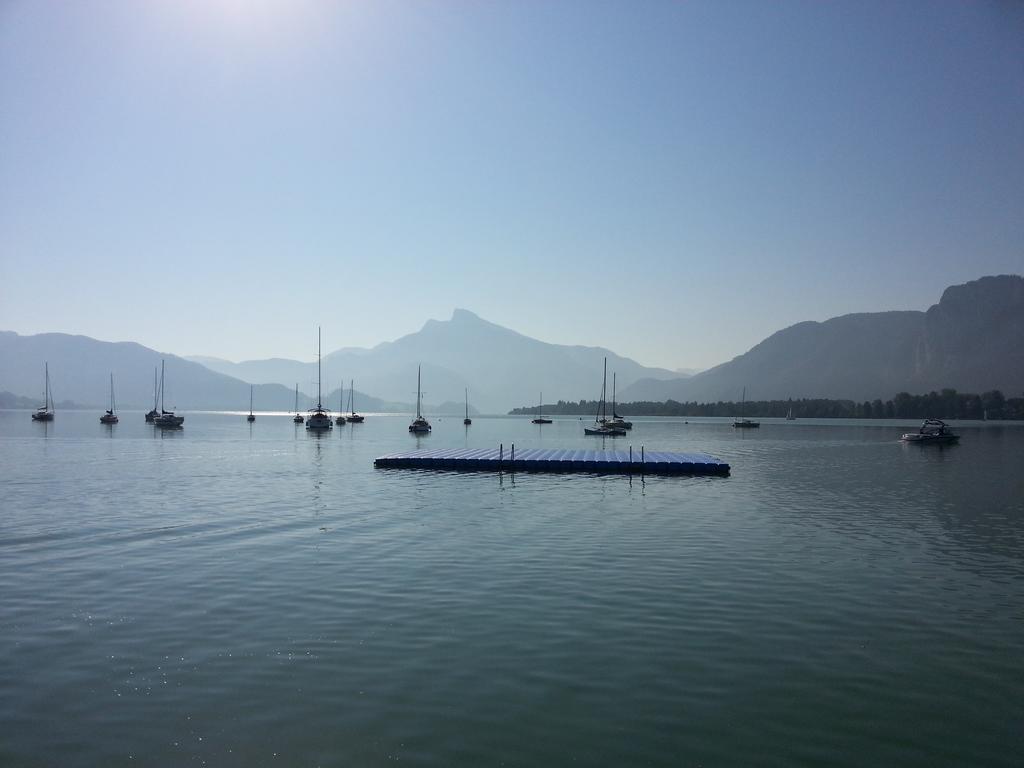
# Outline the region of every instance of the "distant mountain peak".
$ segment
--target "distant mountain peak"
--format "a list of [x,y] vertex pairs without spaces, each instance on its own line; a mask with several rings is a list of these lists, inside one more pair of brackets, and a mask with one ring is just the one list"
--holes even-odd
[[471,311],[460,308],[455,308],[449,321],[454,322],[481,321],[480,316]]

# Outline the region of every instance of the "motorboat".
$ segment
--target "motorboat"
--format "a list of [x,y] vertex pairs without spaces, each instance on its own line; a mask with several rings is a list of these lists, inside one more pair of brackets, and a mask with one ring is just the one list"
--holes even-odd
[[431,432],[431,424],[422,416],[421,409],[421,367],[418,365],[417,388],[417,409],[416,416],[407,429],[411,433],[423,434]]
[[329,412],[322,406],[321,381],[321,355],[320,330],[318,326],[318,373],[317,390],[318,394],[316,407],[309,410],[306,422],[306,429],[316,431],[329,430],[333,428],[333,423]]
[[917,432],[906,433],[900,438],[903,442],[939,444],[950,444],[958,441],[960,436],[952,431],[946,423],[938,419],[927,418]]
[[54,420],[54,413],[53,401],[48,372],[48,363],[44,363],[45,380],[44,397],[44,405],[40,407],[33,413],[31,417],[33,421],[48,422]]

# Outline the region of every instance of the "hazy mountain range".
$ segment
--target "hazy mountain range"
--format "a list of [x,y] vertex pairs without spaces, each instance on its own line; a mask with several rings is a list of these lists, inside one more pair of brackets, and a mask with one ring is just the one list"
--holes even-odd
[[[466,310],[457,308],[449,321],[428,320],[419,331],[369,349],[344,348],[325,355],[322,362],[324,379],[333,383],[354,378],[358,387],[386,400],[410,402],[415,400],[417,365],[422,365],[424,400],[462,402],[467,387],[471,403],[484,412],[503,412],[517,405],[537,401],[542,390],[547,401],[585,397],[596,398],[600,393],[603,358],[608,357],[609,372],[616,371],[620,388],[642,378],[669,379],[679,375],[664,369],[646,367],[603,348],[552,344],[536,340],[487,321]],[[283,359],[256,360],[237,363],[208,357],[190,359],[224,374],[255,383],[278,383],[293,386],[296,381],[304,388],[316,379],[316,364]]]
[[[738,358],[691,377],[663,369],[646,367],[603,348],[550,344],[521,335],[460,309],[447,321],[430,320],[419,331],[369,349],[344,348],[323,356],[325,402],[337,408],[337,383],[357,380],[357,411],[409,410],[415,400],[416,365],[423,364],[424,398],[427,412],[459,412],[468,387],[472,412],[499,412],[536,402],[542,389],[545,401],[593,399],[600,395],[602,361],[607,355],[609,371],[618,373],[618,400],[736,400],[746,385],[749,399],[821,397],[861,400],[889,398],[901,390],[915,393],[948,387],[975,392],[999,388],[1009,395],[1024,391],[1024,277],[999,275],[948,288],[937,304],[926,311],[901,311],[847,315],[822,322],[804,322],[775,333]],[[164,359],[167,365],[167,405],[188,409],[246,409],[251,381],[257,410],[291,410],[296,381],[303,393],[316,392],[316,362],[275,359],[235,363],[213,358],[184,358],[166,355],[131,342],[112,343],[63,334],[21,335],[0,331],[0,390],[23,396],[42,395],[44,361],[49,361],[55,397],[97,406],[107,401],[109,372],[114,371],[120,405],[148,408],[152,403],[154,369]]]
[[686,379],[637,381],[620,393],[622,401],[699,401],[738,400],[745,386],[748,398],[761,400],[806,397],[850,399],[857,401],[890,398],[898,392],[924,393],[945,388],[974,393],[997,389],[1012,395],[1024,391],[1024,278],[1017,276],[988,277],[946,289],[938,303],[925,311],[901,311],[845,315],[822,322],[802,322],[777,332],[735,359]]
[[[0,333],[0,391],[32,399],[37,405],[42,403],[44,387],[44,363],[49,362],[51,386],[55,399],[72,401],[78,405],[105,406],[109,398],[109,376],[113,371],[118,407],[149,409],[153,405],[154,373],[165,360],[166,404],[167,408],[248,410],[250,384],[213,371],[197,363],[172,355],[166,355],[132,342],[111,343],[80,336],[53,333],[24,336],[5,331]],[[277,384],[257,384],[252,392],[256,410],[292,410],[295,400],[294,389]],[[407,403],[388,403],[357,391],[356,408],[367,411],[410,409]],[[336,409],[339,396],[335,390],[324,399]],[[298,407],[304,410],[310,406],[310,397],[301,393]]]

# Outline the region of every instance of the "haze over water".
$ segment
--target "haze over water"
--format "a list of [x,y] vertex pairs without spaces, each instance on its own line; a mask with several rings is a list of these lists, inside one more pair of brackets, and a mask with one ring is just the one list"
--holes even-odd
[[732,464],[729,478],[650,478],[583,475],[431,473],[373,469],[373,457],[412,447],[600,447],[573,418],[540,429],[519,418],[435,419],[433,435],[418,439],[406,433],[407,416],[377,416],[318,437],[278,417],[190,413],[181,432],[157,432],[133,412],[110,430],[88,412],[59,412],[53,424],[32,424],[26,412],[0,412],[0,765],[382,765],[397,761],[419,765],[1017,765],[1023,752],[1024,606],[1024,428],[993,424],[962,427],[962,444],[942,449],[898,444],[903,427],[890,422],[764,422],[760,431],[740,432],[722,421],[643,419],[615,447],[706,451]]

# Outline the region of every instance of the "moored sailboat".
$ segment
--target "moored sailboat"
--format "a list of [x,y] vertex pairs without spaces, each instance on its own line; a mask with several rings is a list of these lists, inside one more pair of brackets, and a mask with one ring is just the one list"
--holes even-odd
[[740,418],[735,419],[732,426],[735,428],[760,428],[760,423],[743,417],[745,409],[745,388],[744,386],[741,401]]
[[339,413],[334,422],[338,425],[342,425],[346,423],[346,418],[342,414],[344,402],[344,394],[343,381],[339,391]]
[[347,421],[350,423],[361,423],[364,421],[364,417],[354,411],[354,380],[350,380],[349,405],[350,413],[347,417]]
[[606,388],[607,358],[604,358],[604,374],[600,400],[599,401],[597,414],[595,416],[595,422],[593,427],[584,427],[584,434],[592,436],[623,436],[627,433],[624,428],[609,424],[607,417]]
[[409,432],[422,434],[431,432],[431,424],[422,416],[421,409],[421,367],[418,365],[417,386],[417,407],[416,416],[408,428]]
[[465,416],[463,421],[464,425],[471,425],[473,420],[469,417],[468,408],[468,387],[465,391]]
[[166,411],[165,406],[165,363],[162,359],[161,363],[160,386],[160,411],[158,415],[154,417],[153,424],[162,428],[180,428],[184,421],[184,416],[178,416],[172,411]]
[[255,416],[253,412],[253,385],[250,385],[250,410],[246,420],[249,422],[255,421]]
[[632,429],[633,425],[632,422],[626,420],[621,416],[617,414],[616,405],[616,382],[617,374],[613,372],[613,399],[612,403],[613,407],[613,415],[611,419],[604,422],[609,425],[618,428],[628,430]]
[[115,404],[114,393],[113,376],[111,372],[110,377],[110,407],[100,418],[100,422],[104,424],[114,424],[118,423],[119,419],[115,412]]
[[53,421],[55,413],[53,405],[52,393],[50,387],[50,382],[48,372],[48,362],[44,364],[44,375],[45,379],[44,392],[44,405],[38,408],[32,415],[32,420],[37,421]]
[[530,423],[539,424],[548,424],[552,423],[552,420],[543,418],[542,412],[543,395],[541,391],[539,399],[538,409],[536,418],[532,419]]
[[295,414],[293,418],[293,422],[299,424],[304,422],[304,417],[298,410],[298,383],[296,383],[295,390]]
[[309,415],[306,422],[306,429],[315,431],[328,430],[333,428],[332,420],[329,413],[323,406],[321,399],[321,355],[320,330],[318,326],[318,371],[317,390],[318,394],[316,407],[309,410]]
[[158,413],[157,407],[159,402],[158,379],[156,366],[154,368],[154,401],[153,408],[145,414],[145,421],[149,423],[153,422]]

